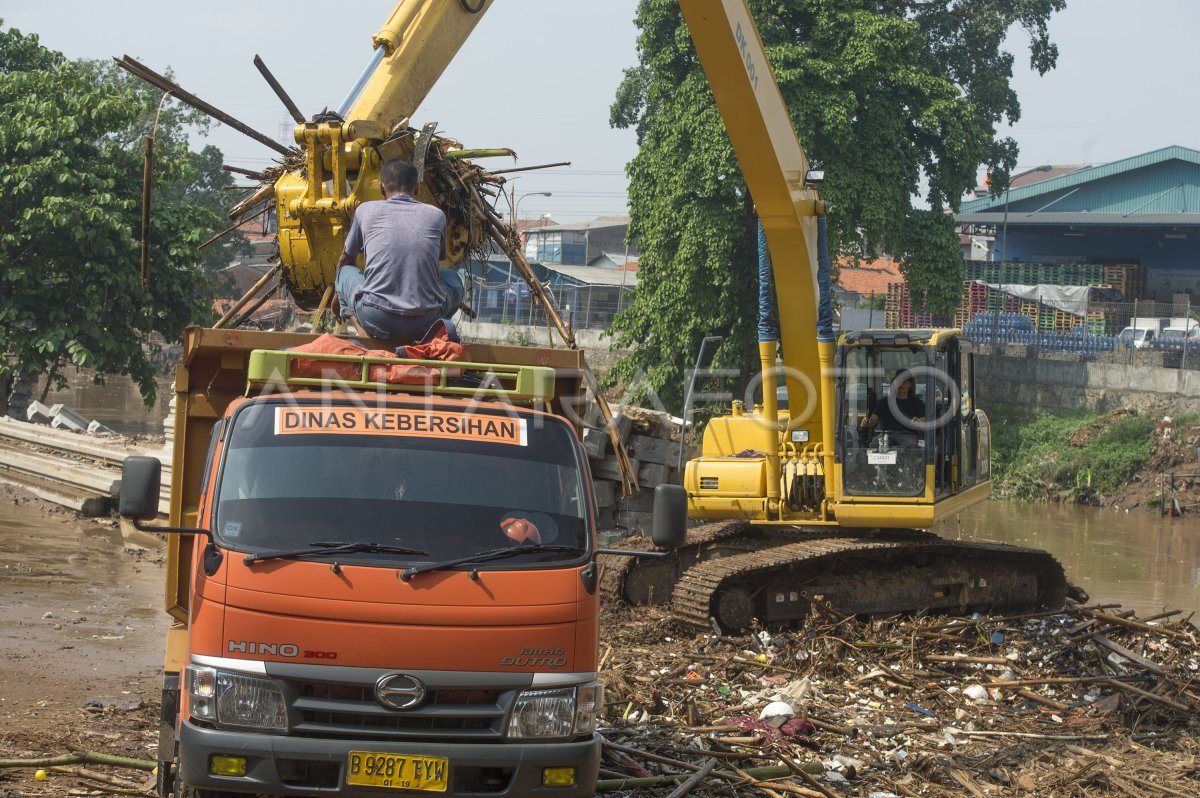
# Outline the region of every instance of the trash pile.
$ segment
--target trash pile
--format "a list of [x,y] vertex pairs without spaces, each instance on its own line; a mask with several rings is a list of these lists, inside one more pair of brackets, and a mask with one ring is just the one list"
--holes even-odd
[[[681,443],[678,438],[679,421],[665,413],[627,405],[614,414],[612,427],[626,449],[630,466],[638,478],[639,490],[630,496],[623,496],[621,489],[621,471],[617,456],[613,450],[608,426],[586,429],[583,443],[589,459],[598,511],[598,528],[602,530],[622,530],[618,536],[649,532],[651,528],[654,490],[660,483],[681,484]],[[683,460],[692,453],[684,451]]]
[[1200,652],[1197,629],[1177,611],[1142,619],[1116,605],[1071,606],[1060,611],[964,618],[924,617],[864,621],[842,617],[816,604],[805,628],[783,633],[760,632],[740,637],[692,636],[655,608],[608,608],[602,633],[601,677],[607,687],[605,741],[599,791],[630,795],[743,795],[893,798],[900,796],[1192,796],[1200,794],[1200,720]]

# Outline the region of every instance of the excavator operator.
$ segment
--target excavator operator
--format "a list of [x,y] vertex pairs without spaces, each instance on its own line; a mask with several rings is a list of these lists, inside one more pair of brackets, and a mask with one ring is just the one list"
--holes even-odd
[[[363,331],[374,337],[408,343],[418,341],[441,319],[449,318],[457,309],[463,297],[464,287],[456,271],[438,268],[444,248],[446,218],[440,209],[414,199],[419,177],[416,168],[409,160],[389,160],[380,169],[380,186],[384,200],[363,203],[355,213],[346,240],[335,282],[341,316],[354,318]],[[355,264],[358,254],[365,251],[365,269],[360,271]]]
[[918,425],[926,421],[926,409],[923,401],[915,395],[915,380],[912,372],[900,368],[895,374],[891,383],[892,390],[890,395],[880,398],[872,415],[863,419],[861,426],[864,432],[868,432],[878,426],[889,434],[890,441],[894,446],[913,447],[918,445]]

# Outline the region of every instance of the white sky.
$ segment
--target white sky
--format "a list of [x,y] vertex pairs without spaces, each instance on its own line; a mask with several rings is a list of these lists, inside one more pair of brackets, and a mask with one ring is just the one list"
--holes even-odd
[[[506,146],[518,151],[521,166],[571,160],[572,167],[529,173],[515,182],[523,217],[547,214],[564,223],[625,211],[625,166],[637,149],[632,132],[608,128],[608,110],[623,71],[635,61],[634,0],[500,0],[484,18],[412,121],[417,126],[435,120],[443,132],[470,147]],[[3,25],[39,35],[44,45],[75,58],[104,58],[128,54],[160,72],[170,66],[181,86],[265,134],[290,139],[291,120],[251,63],[259,53],[305,114],[338,104],[371,55],[370,38],[390,13],[396,0],[357,0],[344,4],[298,0],[287,3],[214,0],[199,3],[174,0],[0,0]],[[1027,52],[1017,52],[1015,84],[1023,107],[1022,119],[1010,132],[1021,144],[1020,167],[1049,163],[1103,163],[1172,144],[1200,147],[1200,106],[1192,82],[1194,34],[1200,27],[1200,3],[1195,0],[1069,0],[1067,10],[1051,19],[1051,32],[1060,49],[1059,66],[1042,79],[1029,72]],[[220,128],[209,136],[231,164],[251,168],[268,164],[272,151],[232,130]],[[1011,39],[1015,47],[1025,39],[1018,31]],[[493,160],[493,169],[513,165]]]

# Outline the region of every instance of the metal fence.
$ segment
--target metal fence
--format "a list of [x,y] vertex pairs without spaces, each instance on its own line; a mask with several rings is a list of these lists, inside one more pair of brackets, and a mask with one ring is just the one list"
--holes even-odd
[[[468,294],[465,301],[477,314],[476,321],[491,323],[516,324],[541,326],[546,322],[544,308],[524,281],[490,283],[474,280],[468,286]],[[548,286],[546,290],[553,298],[563,317],[576,329],[605,329],[612,323],[614,316],[632,302],[633,288],[616,285],[596,285],[572,286],[559,284]]]
[[[858,307],[841,309],[841,329],[848,330],[879,326],[891,328],[955,327],[962,329],[965,336],[992,352],[1013,354],[1022,351],[1028,356],[1055,353],[1110,356],[1105,359],[1123,362],[1161,365],[1167,367],[1200,368],[1200,318],[1188,295],[1180,295],[1170,301],[1143,300],[1111,301],[1112,293],[1101,290],[1083,292],[1086,298],[1072,301],[1059,297],[1042,302],[984,286],[982,293],[986,298],[973,308],[965,300],[953,317],[920,312],[919,305],[893,289],[887,297],[895,308],[897,295],[904,296],[905,312],[873,309],[882,304],[883,294],[863,298]],[[1026,348],[1022,350],[1007,349],[1013,346]]]

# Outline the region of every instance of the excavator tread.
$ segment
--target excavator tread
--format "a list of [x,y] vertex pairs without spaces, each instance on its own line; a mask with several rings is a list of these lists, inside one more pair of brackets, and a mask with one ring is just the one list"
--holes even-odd
[[[671,553],[672,562],[686,561],[695,558],[697,562],[704,557],[705,549],[720,543],[737,543],[739,538],[755,539],[759,532],[748,523],[739,521],[725,521],[704,524],[689,528],[685,544]],[[638,568],[655,562],[649,558],[627,557],[617,561],[608,561],[601,577],[601,589],[607,601],[623,601],[633,604],[656,602],[630,598],[627,589],[628,577]],[[623,542],[623,548],[634,549],[643,548],[648,551],[658,551],[647,538],[630,538]]]
[[[758,550],[703,561],[686,570],[679,579],[672,597],[672,614],[685,623],[698,629],[710,629],[714,598],[735,583],[763,585],[770,574],[781,569],[794,571],[805,568],[816,574],[832,561],[852,557],[858,559],[868,558],[898,572],[900,565],[930,555],[945,554],[958,559],[981,560],[993,565],[1006,561],[1024,561],[1025,567],[1035,569],[1050,603],[1061,603],[1061,594],[1069,592],[1062,567],[1052,556],[1043,551],[1004,544],[947,541],[934,535],[918,533],[900,540],[872,540],[860,538],[825,537],[776,545],[764,540],[765,547]],[[853,614],[858,608],[834,606],[835,610]],[[920,607],[896,607],[894,611],[915,611]],[[1028,596],[1029,605],[1037,604],[1040,596]]]

